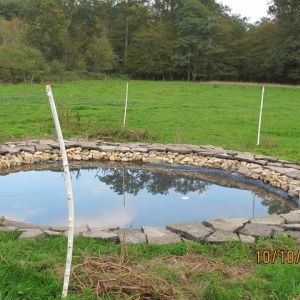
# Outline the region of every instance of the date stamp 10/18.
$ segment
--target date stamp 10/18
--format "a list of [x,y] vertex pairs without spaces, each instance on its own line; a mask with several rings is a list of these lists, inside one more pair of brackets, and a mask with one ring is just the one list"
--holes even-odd
[[300,250],[297,251],[293,250],[258,250],[254,253],[256,253],[256,263],[259,264],[273,264],[275,263],[278,258],[282,264],[300,264]]

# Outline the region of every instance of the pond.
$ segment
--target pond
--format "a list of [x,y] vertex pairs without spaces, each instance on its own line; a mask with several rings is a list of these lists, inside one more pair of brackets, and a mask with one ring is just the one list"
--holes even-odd
[[[172,169],[161,166],[101,163],[88,163],[71,166],[71,171],[75,205],[75,221],[76,225],[88,224],[92,227],[125,227],[156,226],[162,227],[171,223],[206,220],[215,218],[250,217],[264,216],[275,213],[284,213],[297,208],[297,203],[290,199],[286,199],[275,190],[265,185],[252,182],[236,175],[225,174],[225,172],[208,169],[197,169],[190,167]],[[28,167],[24,170],[13,169],[11,174],[0,174],[0,214],[15,220],[44,225],[65,225],[67,221],[67,205],[64,178],[61,166],[57,164]]]

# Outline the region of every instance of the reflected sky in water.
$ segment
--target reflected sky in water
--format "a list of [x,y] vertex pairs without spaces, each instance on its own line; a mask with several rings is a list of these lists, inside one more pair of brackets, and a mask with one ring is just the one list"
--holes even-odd
[[[75,219],[76,225],[85,224],[96,227],[118,226],[122,227],[157,226],[163,227],[167,224],[178,222],[195,221],[218,218],[264,216],[273,213],[288,212],[292,207],[286,205],[283,199],[273,193],[255,189],[249,190],[222,186],[199,178],[191,173],[187,176],[180,174],[167,174],[160,170],[113,168],[104,167],[96,169],[82,169],[78,171],[72,171],[72,180],[75,204]],[[48,225],[65,225],[67,217],[67,205],[64,180],[62,172],[46,171],[29,171],[10,174],[6,176],[0,176],[0,214],[15,220]]]

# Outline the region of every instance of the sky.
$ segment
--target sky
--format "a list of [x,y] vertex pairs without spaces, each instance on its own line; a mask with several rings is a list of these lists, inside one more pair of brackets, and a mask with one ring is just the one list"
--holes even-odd
[[229,6],[234,14],[239,14],[243,17],[248,17],[251,23],[252,22],[253,23],[260,20],[263,17],[267,16],[268,4],[271,0],[217,0],[218,3]]

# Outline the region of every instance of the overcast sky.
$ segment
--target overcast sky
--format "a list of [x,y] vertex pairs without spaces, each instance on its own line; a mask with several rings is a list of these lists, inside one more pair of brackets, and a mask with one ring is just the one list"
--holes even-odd
[[270,0],[218,0],[216,1],[225,5],[229,6],[234,14],[239,14],[244,17],[248,17],[250,21],[250,22],[254,22],[258,21],[263,17],[267,16],[268,4],[272,1]]

